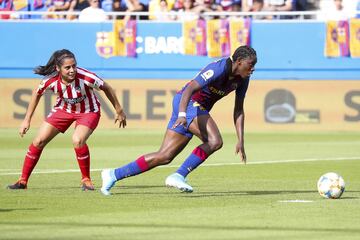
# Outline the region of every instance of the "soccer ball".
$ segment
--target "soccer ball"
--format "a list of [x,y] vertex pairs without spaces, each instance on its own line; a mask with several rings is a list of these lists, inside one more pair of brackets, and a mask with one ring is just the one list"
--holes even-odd
[[342,177],[338,174],[333,172],[329,172],[321,176],[317,183],[318,192],[322,197],[327,198],[335,199],[340,198],[343,193],[345,189],[345,183]]

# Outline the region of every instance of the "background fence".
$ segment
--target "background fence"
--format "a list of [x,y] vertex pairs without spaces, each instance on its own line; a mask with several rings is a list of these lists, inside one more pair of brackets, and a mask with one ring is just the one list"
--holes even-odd
[[[76,54],[79,65],[94,71],[114,86],[128,115],[130,128],[164,128],[170,115],[172,95],[189,80],[205,65],[214,59],[204,56],[190,56],[182,54],[182,25],[178,22],[170,22],[164,23],[139,21],[137,27],[137,54],[136,58],[124,57],[101,58],[96,49],[99,32],[112,31],[112,22],[96,23],[25,21],[1,21],[0,26],[0,64],[1,100],[6,107],[0,107],[0,127],[18,127],[24,116],[31,92],[38,82],[38,77],[31,72],[34,67],[41,64],[45,64],[53,51],[63,48],[68,48]],[[248,130],[259,131],[337,130],[360,131],[360,59],[347,57],[331,58],[324,57],[325,32],[325,23],[313,20],[303,21],[283,21],[253,21],[251,33],[251,44],[258,52],[258,62],[249,90],[245,104],[246,112],[246,126]],[[229,96],[214,107],[213,116],[220,123],[222,129],[232,129],[233,96]],[[53,96],[45,96],[39,106],[34,117],[33,126],[38,126],[50,109],[54,101]],[[113,110],[104,97],[103,106],[103,119],[99,127],[113,127]]]

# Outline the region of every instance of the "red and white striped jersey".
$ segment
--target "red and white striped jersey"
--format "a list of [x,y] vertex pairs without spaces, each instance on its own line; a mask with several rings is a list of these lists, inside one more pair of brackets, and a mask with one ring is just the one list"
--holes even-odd
[[74,81],[69,84],[64,84],[61,80],[59,73],[45,77],[41,82],[37,90],[37,94],[41,95],[48,89],[54,92],[57,96],[56,104],[54,105],[53,110],[62,109],[69,113],[79,113],[100,112],[100,103],[93,90],[93,89],[100,90],[102,89],[104,83],[103,79],[102,79],[95,74],[85,69],[77,67],[77,73]]

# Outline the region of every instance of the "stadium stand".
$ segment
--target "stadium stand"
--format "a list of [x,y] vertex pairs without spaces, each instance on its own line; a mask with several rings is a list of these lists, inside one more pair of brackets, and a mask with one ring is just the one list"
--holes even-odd
[[[82,6],[83,0],[74,0],[70,1],[64,0],[57,4],[60,0],[53,0],[49,2],[45,0],[0,0],[0,19],[40,19],[47,15],[43,12],[51,11],[55,11],[61,16],[56,19],[63,20],[67,19],[70,20],[76,19],[80,11],[87,6]],[[120,7],[113,7],[113,5],[118,5],[118,0],[102,0],[100,3],[101,8],[109,15],[123,16],[130,15],[142,20],[161,18],[166,21],[183,19],[183,17],[174,17],[174,12],[176,16],[182,15],[184,0],[170,0],[166,1],[168,7],[168,11],[162,15],[172,15],[172,17],[154,17],[154,13],[158,14],[160,10],[160,5],[165,1],[153,0],[136,0],[120,1]],[[328,2],[331,0],[314,1],[316,0],[284,0],[283,3],[291,2],[291,8],[286,7],[284,4],[275,7],[268,4],[269,0],[263,0],[264,4],[262,11],[267,13],[259,13],[256,15],[269,16],[275,16],[280,19],[312,19],[316,18],[315,11],[320,9],[324,1]],[[238,0],[192,0],[193,4],[191,12],[208,18],[212,18],[218,16],[230,16],[225,13],[231,12],[231,15],[235,15],[244,16],[252,6],[252,2],[262,2],[262,0],[247,0],[242,2]],[[296,10],[297,14],[291,12]],[[255,19],[262,19],[262,16]],[[287,15],[283,11],[290,13]],[[267,19],[274,17],[265,17]],[[60,8],[55,6],[61,5]]]

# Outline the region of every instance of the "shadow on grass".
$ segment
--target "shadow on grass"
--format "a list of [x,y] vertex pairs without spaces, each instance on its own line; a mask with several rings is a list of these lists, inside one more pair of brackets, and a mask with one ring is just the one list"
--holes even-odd
[[230,197],[237,196],[252,196],[273,195],[281,195],[286,194],[284,195],[291,194],[302,194],[306,193],[317,194],[317,192],[315,191],[304,190],[302,191],[287,191],[280,190],[278,191],[233,191],[213,192],[202,192],[191,194],[184,195],[184,197],[192,198],[196,198],[217,197],[227,197],[232,196]]
[[[207,192],[203,191],[196,191],[192,193],[183,193],[184,196],[195,197],[204,197],[221,196],[225,196],[248,195],[266,195],[285,194],[308,193],[317,193],[317,191],[304,190],[300,191],[279,190],[267,191],[233,191],[223,191],[219,192],[215,191],[211,191]],[[169,192],[180,193],[180,191],[174,188],[168,188],[163,185],[136,185],[132,186],[116,186],[112,188],[112,192],[113,190],[120,191],[124,191],[121,193],[114,193],[114,195],[119,194],[168,194]],[[136,192],[128,192],[125,190],[133,190],[140,189],[138,190],[149,189],[157,189],[155,188],[165,189],[161,192],[146,192],[142,191]],[[165,191],[170,190],[172,191]]]
[[[65,189],[72,190],[77,189],[81,190],[81,186],[80,185],[78,186],[59,186],[45,187],[37,186],[27,188],[30,190],[67,190]],[[136,185],[130,186],[118,184],[119,185],[112,188],[113,189],[148,189],[161,188],[165,188],[165,186],[163,185]],[[100,189],[102,187],[99,185],[95,186],[95,191]]]
[[119,187],[115,187],[113,188],[129,189],[148,189],[161,188],[165,188],[165,186],[163,185],[135,185],[131,186],[130,184],[130,186],[124,185],[120,185]]
[[[168,191],[167,187],[163,185],[135,185],[131,186],[117,186],[113,187],[111,191],[113,195],[154,195],[158,196],[163,195],[165,196],[171,194],[171,195],[180,193],[178,190],[174,189],[174,191]],[[162,191],[156,191],[156,189],[162,189]]]
[[5,225],[12,225],[16,224],[18,226],[30,227],[34,226],[39,227],[52,227],[68,229],[75,228],[82,228],[86,227],[91,228],[139,228],[152,229],[156,228],[169,230],[170,229],[177,229],[187,231],[191,229],[196,230],[213,230],[240,231],[244,230],[249,231],[249,230],[258,231],[282,231],[319,232],[323,232],[327,233],[329,232],[356,233],[360,233],[360,228],[321,228],[311,227],[307,228],[295,227],[266,226],[233,226],[225,225],[187,224],[175,224],[167,223],[169,224],[143,223],[100,223],[78,222],[22,222],[20,221],[14,222],[0,221],[0,226]]
[[[163,195],[176,194],[180,194],[184,197],[193,198],[220,197],[243,196],[252,196],[273,195],[277,195],[300,194],[318,194],[317,190],[293,190],[295,191],[287,190],[281,190],[259,191],[220,191],[222,192],[216,191],[211,191],[207,192],[203,191],[196,191],[192,193],[182,193],[178,190],[173,188],[167,188],[162,185],[136,185],[131,186],[115,186],[112,190],[113,195],[138,195],[142,194],[151,195]],[[160,192],[158,191],[148,191],[144,192],[144,189],[163,189],[165,190]],[[344,196],[340,199],[360,199],[357,197],[350,197]],[[360,191],[345,191],[348,193],[359,193]],[[139,191],[129,192],[129,190],[135,190],[139,188]]]
[[32,211],[37,210],[41,210],[44,208],[24,208],[8,209],[4,209],[0,208],[0,214],[1,212],[5,212],[20,211]]
[[[182,197],[195,198],[217,197],[246,196],[278,195],[297,194],[318,194],[317,190],[281,190],[245,191],[247,190],[241,191],[233,191],[229,189],[229,191],[201,191],[201,187],[195,189],[194,193],[182,193],[178,190],[174,188],[168,188],[163,185],[123,185],[119,184],[119,185],[113,187],[111,191],[114,195],[158,195],[181,194]],[[25,191],[38,190],[44,190],[48,189],[51,190],[79,190],[79,192],[91,192],[98,193],[100,189],[100,186],[95,187],[95,191],[82,191],[80,187],[73,187],[65,186],[63,187],[52,187],[46,188],[38,187],[34,187]],[[341,198],[342,199],[359,199],[359,197],[346,196],[346,193],[360,193],[360,191],[353,191],[347,190]],[[160,189],[162,191],[157,191]]]
[[[314,190],[293,190],[295,191],[287,190],[273,190],[269,191],[233,191],[213,192],[202,192],[186,195],[186,197],[194,198],[199,197],[208,197],[229,196],[243,196],[245,195],[250,196],[273,195],[277,195],[298,194],[318,194],[318,192]],[[358,197],[348,197],[344,196],[340,198],[343,199],[358,199]],[[359,193],[359,191],[347,191],[347,193]]]
[[60,186],[62,187],[56,186],[46,187],[36,186],[32,187],[32,185],[30,188],[29,186],[27,191],[32,190],[66,190],[66,189],[70,190],[77,189],[81,190],[81,186],[70,186],[72,187],[66,186]]

